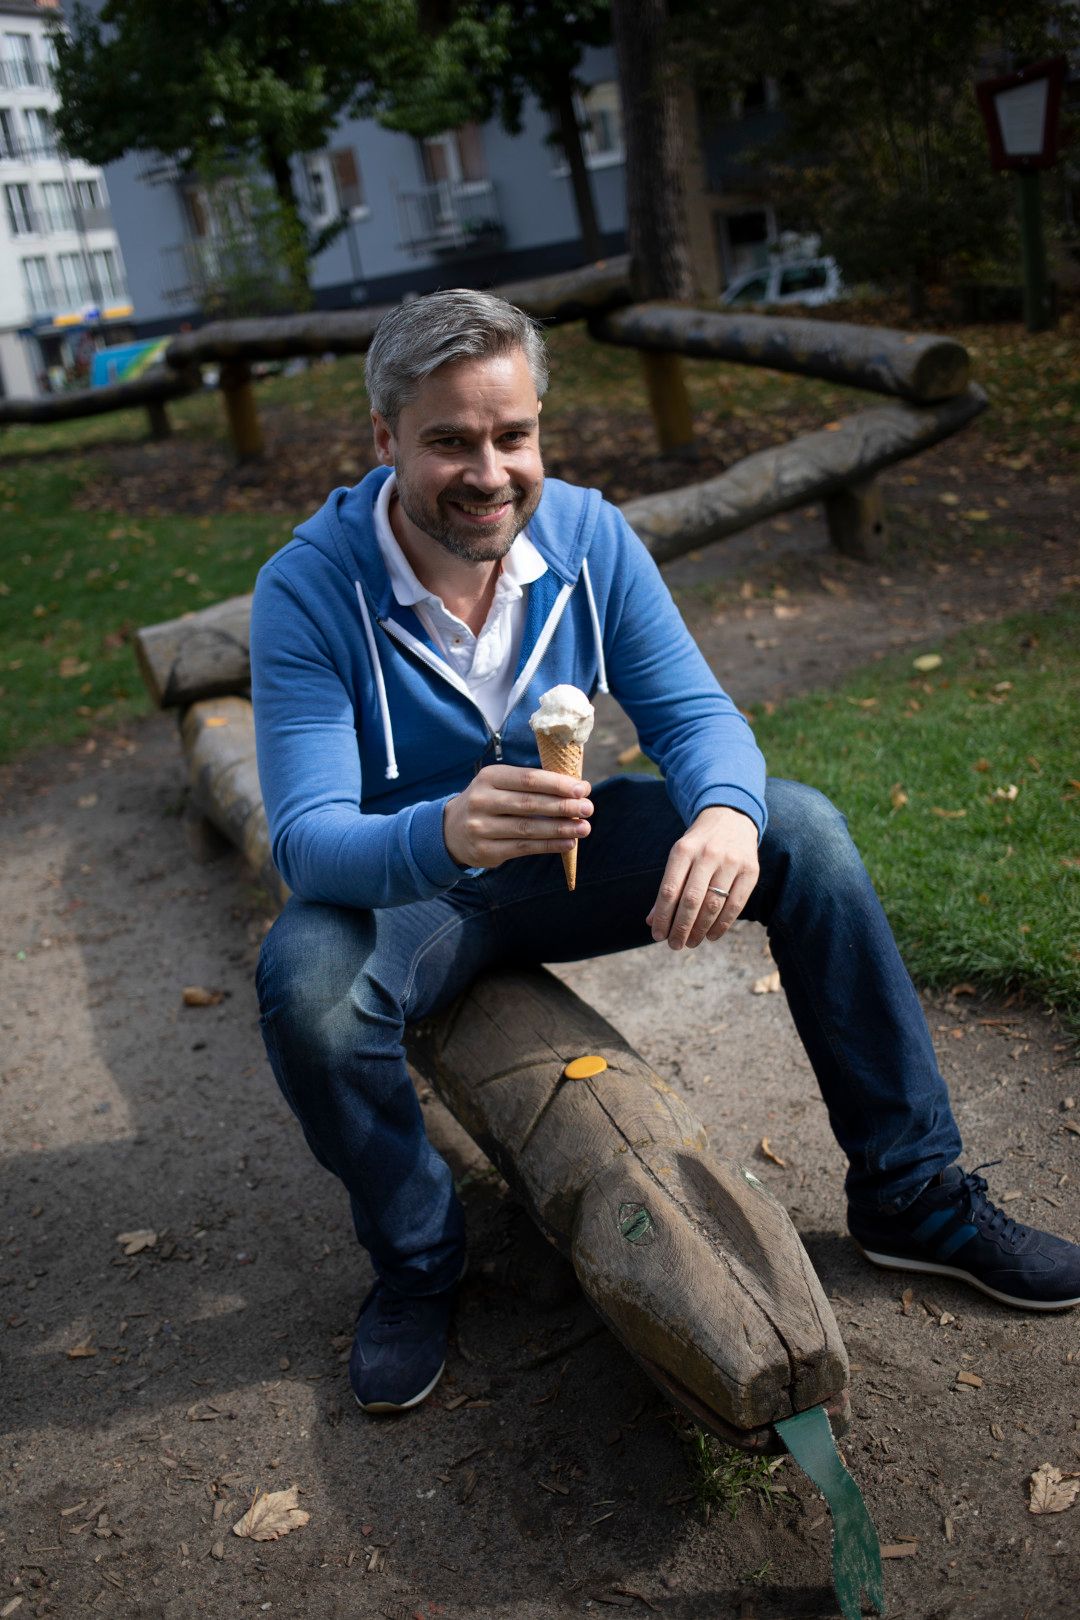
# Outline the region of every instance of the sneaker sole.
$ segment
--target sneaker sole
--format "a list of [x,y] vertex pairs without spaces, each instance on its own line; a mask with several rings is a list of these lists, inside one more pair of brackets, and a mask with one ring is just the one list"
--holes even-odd
[[419,1404],[431,1393],[439,1381],[445,1369],[445,1360],[427,1386],[414,1396],[403,1402],[372,1401],[364,1402],[354,1393],[354,1398],[361,1409],[370,1414],[387,1414],[407,1410]]
[[1080,1297],[1050,1302],[1034,1301],[1004,1293],[990,1287],[971,1274],[961,1269],[944,1265],[882,1254],[865,1248],[853,1237],[855,1245],[867,1260],[882,1268],[940,1275],[963,1281],[996,1300],[1018,1309],[1047,1312],[1064,1310],[1080,1304]]

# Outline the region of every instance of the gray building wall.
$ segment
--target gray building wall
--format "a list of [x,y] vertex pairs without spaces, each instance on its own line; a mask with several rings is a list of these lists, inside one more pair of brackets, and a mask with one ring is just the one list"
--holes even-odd
[[[338,307],[396,299],[405,291],[464,284],[481,285],[583,263],[569,177],[559,149],[547,144],[548,120],[531,98],[525,103],[522,134],[511,138],[494,119],[482,128],[484,152],[505,234],[500,248],[452,256],[416,255],[403,245],[398,195],[418,192],[426,185],[420,148],[412,138],[383,128],[372,120],[341,119],[328,145],[355,149],[361,172],[365,209],[311,264],[311,283],[318,304]],[[138,331],[145,336],[176,328],[183,320],[199,321],[199,312],[165,297],[170,281],[166,251],[180,246],[190,236],[176,180],[145,178],[150,166],[143,155],[133,155],[105,169],[116,227],[121,241]],[[597,212],[607,252],[621,251],[625,238],[624,164],[605,161],[590,170]],[[608,48],[586,52],[580,75],[586,85],[615,79],[614,53]],[[302,200],[308,195],[303,159],[294,162],[297,195]]]

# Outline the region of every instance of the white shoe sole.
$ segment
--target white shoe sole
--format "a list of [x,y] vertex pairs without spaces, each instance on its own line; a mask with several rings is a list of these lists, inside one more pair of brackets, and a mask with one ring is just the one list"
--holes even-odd
[[396,1403],[381,1401],[362,1402],[354,1393],[354,1398],[361,1409],[370,1414],[385,1414],[403,1411],[418,1405],[431,1393],[439,1381],[445,1369],[445,1360],[428,1385],[417,1394],[404,1402]]
[[1047,1312],[1064,1310],[1080,1304],[1080,1296],[1053,1302],[1032,1301],[1011,1296],[990,1287],[962,1269],[934,1263],[886,1255],[865,1249],[854,1237],[853,1242],[867,1260],[882,1268],[940,1275],[956,1279],[966,1283],[992,1298],[1016,1309]]

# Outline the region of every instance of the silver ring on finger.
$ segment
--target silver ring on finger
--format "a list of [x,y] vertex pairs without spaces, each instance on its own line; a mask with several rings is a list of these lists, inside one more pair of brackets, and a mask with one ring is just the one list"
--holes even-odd
[[726,898],[730,894],[730,890],[718,887],[719,886],[708,886],[708,892],[720,895]]

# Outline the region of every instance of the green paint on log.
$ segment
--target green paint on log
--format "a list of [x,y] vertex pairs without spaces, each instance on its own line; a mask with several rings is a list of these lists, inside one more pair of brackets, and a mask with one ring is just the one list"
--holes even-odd
[[654,1229],[654,1224],[647,1208],[642,1204],[626,1202],[620,1205],[619,1214],[619,1229],[623,1237],[635,1244],[651,1242]]
[[837,1451],[827,1415],[823,1406],[816,1406],[774,1424],[777,1433],[799,1466],[827,1498],[833,1521],[833,1580],[840,1610],[846,1620],[862,1620],[861,1592],[865,1589],[870,1603],[881,1616],[885,1614],[884,1587],[878,1536],[856,1482],[845,1467]]

